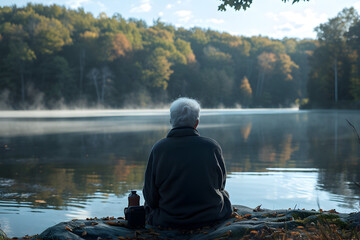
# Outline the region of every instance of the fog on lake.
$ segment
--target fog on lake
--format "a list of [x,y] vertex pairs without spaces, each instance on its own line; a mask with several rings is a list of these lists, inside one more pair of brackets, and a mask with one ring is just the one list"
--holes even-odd
[[[148,155],[154,143],[165,136],[170,129],[168,110],[99,110],[97,111],[40,111],[36,112],[18,111],[0,112],[0,227],[11,237],[39,233],[58,222],[89,217],[123,216],[123,209],[127,204],[127,195],[132,188],[141,192]],[[293,109],[260,110],[202,110],[198,130],[201,135],[216,139],[222,147],[228,173],[226,188],[229,192],[232,203],[255,207],[261,204],[263,208],[278,209],[278,208],[335,209],[340,212],[349,212],[360,211],[359,198],[360,188],[356,185],[360,180],[359,151],[360,147],[355,134],[346,119],[359,128],[360,120],[360,111],[341,111],[327,110],[301,111]]]

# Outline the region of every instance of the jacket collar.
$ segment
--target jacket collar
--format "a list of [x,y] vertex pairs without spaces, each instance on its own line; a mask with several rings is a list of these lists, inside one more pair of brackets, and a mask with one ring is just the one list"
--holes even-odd
[[179,128],[175,128],[171,129],[167,136],[168,137],[175,137],[192,136],[200,136],[200,135],[196,129],[189,127],[177,127]]

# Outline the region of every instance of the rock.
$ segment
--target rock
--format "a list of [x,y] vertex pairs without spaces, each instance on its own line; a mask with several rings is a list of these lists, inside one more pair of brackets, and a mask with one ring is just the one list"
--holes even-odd
[[347,224],[350,222],[359,224],[360,214],[353,214],[353,215],[302,210],[271,210],[258,208],[254,209],[239,205],[235,205],[237,211],[228,219],[211,227],[205,227],[200,229],[188,230],[163,229],[148,225],[142,229],[129,229],[124,219],[105,218],[101,219],[75,220],[67,222],[63,222],[49,228],[35,238],[38,239],[213,239],[217,238],[224,239],[238,239],[247,236],[254,238],[262,239],[266,236],[278,237],[282,234],[286,234],[284,229],[289,230],[302,228],[307,224],[319,221],[324,219],[330,223],[341,224]]
[[354,227],[360,226],[360,212],[352,214],[350,214],[347,218],[347,220],[353,228]]

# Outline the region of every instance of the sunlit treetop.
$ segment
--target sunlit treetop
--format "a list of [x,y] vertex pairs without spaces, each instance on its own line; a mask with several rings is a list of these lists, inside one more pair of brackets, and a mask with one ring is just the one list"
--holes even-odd
[[[245,10],[250,7],[251,3],[252,5],[253,0],[219,0],[223,3],[219,5],[218,8],[219,11],[226,11],[226,7],[228,6],[235,9],[236,10],[241,10],[241,9]],[[292,4],[293,4],[300,1],[301,0],[292,0]],[[290,1],[288,0],[282,0],[280,1],[286,2]],[[302,0],[305,1],[310,1],[308,0]]]

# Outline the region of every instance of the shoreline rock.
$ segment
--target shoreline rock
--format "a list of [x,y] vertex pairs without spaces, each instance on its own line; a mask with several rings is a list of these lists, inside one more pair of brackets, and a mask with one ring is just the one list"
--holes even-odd
[[343,229],[348,229],[360,226],[360,213],[348,214],[337,213],[335,210],[323,211],[291,209],[285,210],[277,210],[261,209],[260,206],[254,209],[239,205],[233,205],[234,211],[232,217],[211,227],[207,227],[191,230],[185,230],[163,229],[148,225],[142,229],[131,229],[127,227],[126,219],[122,218],[107,217],[102,219],[94,218],[83,220],[74,220],[57,224],[47,229],[39,235],[31,237],[31,239],[98,239],[198,239],[238,239],[244,237],[250,239],[262,239],[267,236],[274,237],[280,237],[288,233],[294,240],[302,235],[306,237],[305,230],[310,231],[312,229],[321,228],[320,224],[324,224],[325,228],[329,226]]

